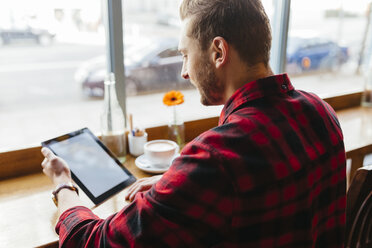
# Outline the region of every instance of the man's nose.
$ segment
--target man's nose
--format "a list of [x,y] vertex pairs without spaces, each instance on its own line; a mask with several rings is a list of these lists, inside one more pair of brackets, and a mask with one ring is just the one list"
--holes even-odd
[[187,71],[184,65],[182,67],[181,76],[185,79],[189,79],[189,76]]

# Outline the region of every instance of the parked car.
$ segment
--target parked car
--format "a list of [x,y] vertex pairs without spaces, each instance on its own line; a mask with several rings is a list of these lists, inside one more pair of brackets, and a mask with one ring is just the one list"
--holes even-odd
[[[180,74],[182,67],[182,57],[178,50],[178,41],[174,39],[159,39],[132,45],[125,46],[124,53],[125,77],[126,89],[127,95],[134,95],[139,93],[150,92],[172,89],[180,89],[192,86],[188,81],[183,79]],[[75,74],[75,81],[82,85],[84,93],[90,96],[102,97],[104,92],[104,78],[107,73],[105,56],[99,56],[86,62],[78,68]]]
[[31,41],[41,45],[48,45],[52,43],[54,38],[55,34],[52,33],[45,29],[35,28],[28,26],[21,26],[23,27],[4,28],[0,28],[0,45],[3,45],[15,42],[24,42]]
[[286,69],[288,73],[293,74],[299,74],[305,72],[324,70],[334,70],[338,69],[341,65],[347,62],[349,58],[348,48],[340,46],[336,43],[332,41],[327,39],[317,38],[312,38],[290,37],[288,42],[287,51],[287,65]]

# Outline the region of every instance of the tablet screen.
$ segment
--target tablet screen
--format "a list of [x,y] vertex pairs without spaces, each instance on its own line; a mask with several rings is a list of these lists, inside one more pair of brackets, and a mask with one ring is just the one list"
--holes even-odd
[[86,188],[92,196],[95,197],[91,200],[96,203],[95,199],[99,197],[133,177],[129,172],[119,165],[117,160],[113,158],[111,154],[102,147],[103,145],[96,137],[85,129],[79,131],[45,142],[47,147],[48,147],[58,156],[64,159],[67,163],[79,186],[83,185],[82,189]]

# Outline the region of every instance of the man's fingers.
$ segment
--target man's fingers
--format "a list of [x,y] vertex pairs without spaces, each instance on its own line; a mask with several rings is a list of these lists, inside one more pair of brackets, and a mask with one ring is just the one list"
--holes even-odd
[[138,185],[134,185],[136,186],[131,188],[130,190],[129,188],[128,195],[136,194],[134,193],[138,192],[140,185],[136,184]]
[[134,199],[135,194],[130,194],[132,195],[128,195],[130,196],[128,198],[130,199],[128,199],[131,203]]
[[45,157],[50,160],[52,160],[55,156],[51,150],[45,147],[43,147],[41,151],[44,156]]
[[139,185],[143,182],[143,178],[142,178],[138,180],[130,186],[129,186],[128,190],[128,194],[130,193],[138,187],[138,185]]
[[135,197],[135,195],[139,192],[137,191],[133,192],[133,193],[129,195],[129,201],[133,201]]
[[132,201],[135,197],[135,196],[138,192],[142,192],[147,190],[151,188],[161,177],[161,175],[157,176],[155,176],[147,178],[144,178],[140,179],[133,184],[129,187],[127,193],[125,197],[126,200],[128,200]]
[[44,158],[44,159],[41,164],[42,167],[44,168],[45,167],[47,162],[47,158]]
[[129,188],[127,193],[125,197],[125,199],[131,201],[133,200],[135,195],[139,192],[142,191],[143,187],[144,186],[140,183],[137,183],[141,181],[138,181]]

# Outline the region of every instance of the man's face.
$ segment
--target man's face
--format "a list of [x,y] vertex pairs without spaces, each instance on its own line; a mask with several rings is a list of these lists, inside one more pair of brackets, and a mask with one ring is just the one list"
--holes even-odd
[[225,89],[215,73],[215,68],[211,60],[211,55],[208,51],[208,48],[206,51],[202,51],[198,41],[195,39],[188,36],[191,23],[190,19],[188,18],[183,21],[179,46],[179,50],[183,56],[183,65],[181,74],[183,78],[190,79],[191,83],[198,89],[201,96],[201,103],[204,105],[218,105],[223,103],[223,94]]

